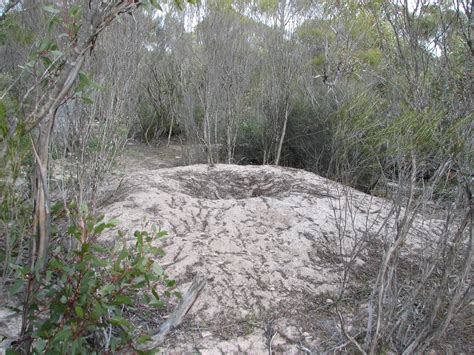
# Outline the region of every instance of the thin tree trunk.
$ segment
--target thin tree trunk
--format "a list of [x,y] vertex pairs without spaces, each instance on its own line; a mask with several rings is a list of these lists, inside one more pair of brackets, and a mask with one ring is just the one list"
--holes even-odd
[[[30,131],[39,126],[39,130],[36,145],[32,143],[32,148],[35,158],[35,179],[34,183],[35,191],[34,199],[35,204],[33,226],[36,236],[33,240],[30,255],[30,272],[28,279],[23,311],[21,338],[27,337],[31,331],[32,325],[29,319],[29,312],[34,293],[39,281],[37,278],[46,266],[50,232],[50,204],[47,180],[47,172],[50,140],[56,112],[73,85],[84,63],[86,55],[91,51],[99,34],[118,16],[139,6],[141,2],[120,2],[111,9],[110,13],[104,14],[100,22],[95,25],[91,23],[91,30],[83,44],[75,53],[71,60],[66,62],[64,67],[58,76],[58,80],[48,95],[48,99],[30,114],[28,131]],[[28,353],[30,349],[31,343],[27,341],[24,351]]]
[[289,114],[289,105],[287,104],[285,109],[285,113],[283,126],[277,150],[277,152],[274,165],[278,166],[280,162],[282,148],[286,134],[288,120]]
[[206,109],[204,121],[204,140],[206,145],[207,155],[208,164],[210,165],[214,165],[213,157],[211,147],[211,138],[209,116],[207,109]]
[[[52,106],[47,115],[41,123],[36,146],[32,140],[32,148],[36,162],[35,192],[34,221],[33,225],[36,235],[31,247],[30,254],[30,273],[28,279],[23,310],[21,334],[22,338],[29,334],[32,326],[29,320],[29,312],[37,282],[36,275],[43,270],[46,264],[50,232],[50,206],[49,193],[46,174],[48,161],[49,149],[49,143],[53,125],[56,108]],[[31,343],[27,340],[25,351],[29,350]]]
[[173,129],[174,121],[174,116],[175,115],[171,114],[171,119],[169,133],[168,132],[167,146],[169,147],[171,140],[172,133]]

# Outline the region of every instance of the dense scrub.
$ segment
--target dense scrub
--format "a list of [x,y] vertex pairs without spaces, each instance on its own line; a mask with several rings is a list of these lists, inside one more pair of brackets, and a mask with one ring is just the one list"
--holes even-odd
[[[78,224],[68,211],[69,204],[97,206],[100,197],[100,185],[116,165],[116,159],[130,137],[152,144],[163,138],[201,149],[208,163],[274,164],[304,169],[390,200],[398,227],[382,237],[381,257],[370,283],[369,314],[363,340],[354,338],[345,327],[345,308],[338,309],[342,333],[358,351],[374,353],[383,348],[406,352],[423,351],[442,338],[465,305],[473,301],[469,286],[472,276],[473,96],[473,24],[472,1],[344,1],[204,1],[185,7],[182,2],[136,1],[55,1],[11,0],[0,2],[0,279],[2,299],[12,301],[12,290],[26,295],[22,336],[28,351],[33,327],[27,316],[34,291],[44,284],[53,235],[68,235],[65,226]],[[415,214],[432,214],[445,221],[428,259],[422,252],[412,257],[419,260],[418,272],[400,282],[397,272]],[[339,300],[344,298],[351,277],[352,261],[370,242],[366,235],[355,246],[343,271]],[[413,308],[396,306],[402,301],[421,307],[422,318],[413,321]],[[51,220],[53,203],[61,203],[65,211],[59,220]],[[342,226],[349,223],[349,213],[338,216]],[[82,245],[70,243],[68,253]]]

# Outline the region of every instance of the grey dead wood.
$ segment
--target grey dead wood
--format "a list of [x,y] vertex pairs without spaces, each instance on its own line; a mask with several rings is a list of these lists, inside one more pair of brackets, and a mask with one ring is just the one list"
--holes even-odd
[[150,350],[156,348],[162,344],[169,332],[181,324],[185,316],[196,300],[207,281],[205,277],[201,275],[197,275],[193,280],[191,285],[187,291],[182,297],[180,302],[177,307],[167,320],[161,325],[158,331],[150,340],[143,344],[138,344],[134,347],[139,350]]

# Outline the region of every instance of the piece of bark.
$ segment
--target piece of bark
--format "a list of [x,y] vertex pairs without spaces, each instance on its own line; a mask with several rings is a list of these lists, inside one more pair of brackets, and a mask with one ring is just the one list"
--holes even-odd
[[151,337],[152,339],[142,344],[136,344],[135,348],[139,350],[150,350],[155,348],[162,344],[169,332],[181,324],[185,316],[194,303],[203,287],[204,287],[207,281],[205,277],[201,275],[197,275],[193,280],[191,285],[184,295],[183,295],[181,300],[177,307],[167,320],[161,325],[157,333]]

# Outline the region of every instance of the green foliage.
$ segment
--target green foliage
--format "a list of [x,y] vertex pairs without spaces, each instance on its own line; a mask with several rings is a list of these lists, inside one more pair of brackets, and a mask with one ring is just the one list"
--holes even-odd
[[330,42],[334,41],[336,36],[334,32],[331,28],[331,22],[327,20],[321,19],[308,19],[303,22],[297,29],[297,34],[300,39],[306,42],[311,43],[316,43],[322,45],[324,40],[328,40]]
[[[74,250],[68,251],[61,244],[51,251],[48,265],[34,298],[29,315],[33,321],[32,346],[33,353],[65,353],[69,354],[99,352],[129,352],[133,351],[133,340],[137,335],[132,324],[125,316],[141,307],[163,308],[164,304],[160,293],[170,297],[171,291],[158,291],[157,287],[161,284],[161,289],[173,289],[175,282],[167,278],[156,259],[164,254],[163,250],[155,245],[160,237],[166,236],[166,232],[159,230],[153,225],[150,232],[137,230],[134,234],[134,244],[127,243],[123,233],[119,232],[114,247],[108,248],[96,241],[105,230],[118,226],[116,220],[105,222],[103,216],[95,217],[91,216],[84,205],[77,213],[76,220],[68,229],[68,235],[75,240]],[[59,214],[65,211],[58,205],[53,207],[53,212]],[[17,276],[31,275],[22,269]]]
[[266,122],[264,118],[261,114],[255,113],[247,118],[242,122],[239,130],[242,134],[255,137],[258,140],[265,132],[266,128]]
[[461,117],[457,119],[448,119],[448,115],[444,109],[436,107],[421,111],[407,107],[402,107],[397,115],[390,115],[390,102],[381,98],[366,94],[362,94],[355,97],[340,108],[335,116],[330,119],[334,162],[334,166],[330,167],[334,178],[348,179],[345,181],[360,188],[366,188],[383,173],[391,174],[395,163],[399,169],[410,165],[413,155],[417,160],[417,164],[420,169],[437,166],[448,159],[470,159],[466,155],[468,140],[463,139],[462,127],[467,127],[470,117]]
[[262,0],[260,1],[259,2],[259,7],[262,12],[267,13],[274,13],[278,8],[278,1],[276,0]]
[[92,93],[99,91],[103,91],[104,87],[99,84],[95,82],[83,71],[81,71],[78,76],[77,83],[74,90],[77,96],[81,98],[84,104],[88,105],[93,104],[93,100],[91,98]]
[[153,141],[153,140],[158,138],[159,133],[160,129],[163,125],[162,119],[160,115],[156,110],[154,106],[149,103],[145,101],[141,101],[138,107],[138,115],[140,126],[140,130],[138,133],[142,139],[143,139],[147,142]]
[[[12,274],[15,260],[22,260],[22,248],[25,234],[27,234],[31,220],[31,204],[28,198],[29,188],[26,176],[30,168],[32,161],[30,153],[30,143],[28,138],[25,134],[25,126],[17,99],[6,92],[12,81],[10,76],[0,74],[0,95],[4,95],[0,101],[0,167],[0,223],[0,275],[4,276],[1,282],[6,282]],[[0,283],[0,290],[6,285]]]
[[[149,5],[154,8],[160,11],[164,11],[163,10],[160,3],[164,3],[167,1],[159,0],[147,0],[149,1],[144,1],[145,4]],[[186,2],[193,5],[197,4],[198,0],[174,0],[175,5],[181,10]]]
[[5,45],[8,39],[14,40],[13,41],[23,47],[26,47],[32,45],[35,39],[35,34],[31,30],[26,28],[20,24],[17,17],[10,13],[3,21],[0,21],[0,45]]
[[326,61],[326,57],[325,57],[324,53],[321,53],[313,57],[312,62],[311,60],[312,65],[318,68],[323,65],[324,65]]
[[368,49],[359,53],[359,57],[362,62],[363,63],[371,66],[375,66],[381,63],[382,59],[382,53],[379,49],[375,48],[370,48]]

